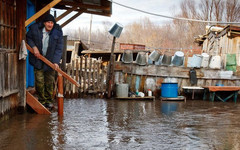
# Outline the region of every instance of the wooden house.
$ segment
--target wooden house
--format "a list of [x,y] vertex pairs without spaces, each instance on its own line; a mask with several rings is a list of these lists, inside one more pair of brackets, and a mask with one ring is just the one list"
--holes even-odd
[[25,108],[26,104],[26,86],[27,82],[26,78],[28,73],[28,69],[26,66],[27,61],[23,59],[19,60],[20,47],[22,40],[25,40],[26,31],[26,27],[33,22],[40,20],[47,13],[49,13],[51,8],[64,10],[66,11],[56,18],[56,22],[60,20],[72,12],[77,12],[63,23],[59,26],[63,27],[79,16],[83,13],[88,13],[98,15],[107,16],[111,16],[112,10],[112,3],[107,0],[0,0],[0,66],[0,115],[2,115],[8,111],[17,108]]

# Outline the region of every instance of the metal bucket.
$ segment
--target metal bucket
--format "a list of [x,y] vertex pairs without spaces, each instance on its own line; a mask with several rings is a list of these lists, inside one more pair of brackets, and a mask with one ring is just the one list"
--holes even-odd
[[163,55],[161,55],[158,60],[153,63],[156,65],[161,65],[162,63],[162,61]]
[[180,66],[183,65],[184,55],[184,53],[180,51],[177,51],[174,55],[172,62],[172,64],[176,66]]
[[200,68],[202,63],[202,60],[203,56],[198,54],[194,54],[191,60],[190,66],[196,68]]
[[146,65],[147,61],[146,53],[144,52],[138,52],[136,59],[136,63],[139,65]]
[[203,58],[202,59],[201,67],[205,68],[208,67],[209,61],[209,55],[206,53],[202,53]]
[[131,50],[125,50],[122,57],[122,62],[125,63],[132,63],[133,61],[133,54]]
[[128,87],[129,89],[128,85],[129,84],[116,84],[116,97],[128,97]]
[[164,54],[162,60],[162,65],[170,65],[171,64],[172,56],[171,56]]
[[209,67],[212,69],[220,69],[221,67],[221,57],[217,55],[218,56],[212,56],[210,60]]
[[149,60],[150,59],[153,61],[157,61],[159,59],[160,55],[160,53],[158,51],[154,50],[154,52],[153,50],[149,56]]
[[115,37],[119,38],[121,33],[123,29],[123,26],[119,23],[115,23],[113,27],[109,30],[109,33]]

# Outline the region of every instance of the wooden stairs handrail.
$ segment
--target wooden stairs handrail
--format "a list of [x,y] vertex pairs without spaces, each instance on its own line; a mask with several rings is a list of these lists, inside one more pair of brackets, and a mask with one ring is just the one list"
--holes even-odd
[[[54,67],[55,67],[53,63],[52,63],[47,59],[43,56],[41,54],[39,57],[40,61],[41,60],[46,64],[51,67],[51,68],[55,70],[68,80],[73,84],[77,86],[78,87],[80,87],[80,84],[70,76],[59,68],[58,69],[54,69]],[[34,52],[32,48],[26,43],[26,46],[29,51],[34,54]]]

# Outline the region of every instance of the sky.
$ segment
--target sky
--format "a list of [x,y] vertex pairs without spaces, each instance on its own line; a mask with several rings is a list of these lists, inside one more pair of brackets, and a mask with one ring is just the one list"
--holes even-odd
[[[112,13],[111,17],[110,17],[95,15],[92,16],[92,31],[97,30],[97,29],[104,30],[103,25],[103,21],[109,22],[113,25],[117,22],[123,25],[123,27],[131,23],[147,17],[153,22],[157,24],[163,24],[172,20],[160,17],[147,14],[126,8],[113,3],[112,6]],[[130,7],[131,7],[143,10],[148,12],[169,16],[173,16],[178,12],[180,7],[179,8],[180,3],[182,0],[132,0],[115,0],[113,1]],[[66,33],[69,29],[88,28],[90,27],[90,21],[91,15],[89,14],[84,13],[64,27],[63,30]],[[64,22],[67,18],[75,14],[76,13],[71,13],[70,15],[65,18],[64,18],[58,22],[60,24]],[[64,11],[57,11],[57,16],[61,15]]]

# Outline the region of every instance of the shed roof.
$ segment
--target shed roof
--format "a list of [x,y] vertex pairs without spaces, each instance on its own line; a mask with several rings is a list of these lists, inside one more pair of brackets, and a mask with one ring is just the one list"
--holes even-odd
[[[106,0],[62,0],[61,2],[54,6],[54,8],[59,9],[68,10],[72,8],[77,8],[73,11],[80,12],[78,11],[83,11],[83,13],[87,13],[106,16],[111,16],[112,12],[112,3],[110,1]],[[48,0],[48,2],[51,2],[51,0]]]

